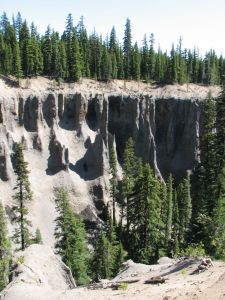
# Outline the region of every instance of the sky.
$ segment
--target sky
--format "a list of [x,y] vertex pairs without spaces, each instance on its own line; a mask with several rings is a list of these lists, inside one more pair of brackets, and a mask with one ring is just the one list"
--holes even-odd
[[44,33],[48,24],[61,33],[64,31],[66,17],[70,12],[73,16],[75,25],[83,15],[85,26],[90,34],[95,27],[96,32],[105,36],[110,34],[112,26],[115,25],[118,38],[122,42],[125,23],[128,17],[131,21],[133,42],[137,41],[140,45],[146,32],[148,38],[151,32],[155,34],[155,48],[159,45],[164,50],[170,50],[173,42],[176,44],[181,35],[184,47],[191,48],[198,47],[202,54],[211,49],[215,49],[218,55],[222,54],[225,55],[225,0],[111,0],[17,0],[0,0],[0,14],[5,11],[9,18],[14,14],[15,16],[19,10],[23,18],[26,18],[28,22],[34,21],[40,33]]

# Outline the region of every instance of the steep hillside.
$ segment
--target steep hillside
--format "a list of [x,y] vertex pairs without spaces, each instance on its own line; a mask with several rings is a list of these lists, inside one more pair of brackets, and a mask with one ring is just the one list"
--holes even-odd
[[114,145],[117,151],[118,163],[122,162],[125,143],[128,137],[133,137],[138,155],[150,163],[159,176],[166,176],[171,172],[177,178],[193,167],[198,159],[198,145],[201,132],[201,104],[210,90],[214,97],[219,93],[219,87],[206,87],[194,85],[153,86],[148,84],[119,81],[113,81],[107,84],[85,79],[79,84],[57,84],[44,78],[21,81],[21,88],[11,86],[9,82],[0,81],[0,182],[1,198],[7,209],[8,216],[12,218],[12,193],[15,179],[13,171],[11,156],[15,142],[23,141],[25,148],[25,158],[29,164],[31,185],[34,193],[34,200],[30,205],[30,215],[34,228],[39,227],[42,233],[45,244],[53,246],[54,240],[53,236],[55,213],[53,198],[53,187],[63,185],[67,187],[71,195],[74,209],[90,222],[99,223],[99,216],[104,219],[104,212],[105,204],[109,199],[108,185],[109,181],[109,149]]

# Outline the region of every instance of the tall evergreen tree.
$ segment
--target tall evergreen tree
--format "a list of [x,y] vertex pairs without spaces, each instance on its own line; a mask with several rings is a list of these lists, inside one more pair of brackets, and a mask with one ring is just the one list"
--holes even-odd
[[182,180],[183,181],[179,184],[177,194],[179,205],[180,228],[179,230],[180,236],[179,235],[180,244],[184,246],[186,246],[185,245],[187,241],[188,235],[190,232],[191,223],[192,211],[192,205],[191,190],[190,179],[190,175],[188,172],[187,176]]
[[[220,94],[216,101],[216,140],[217,168],[217,174],[222,174],[225,164],[225,86],[223,86]],[[220,184],[218,187],[217,196],[219,198],[221,194],[220,188]]]
[[155,77],[155,66],[156,62],[155,59],[154,42],[155,42],[154,35],[155,34],[151,33],[150,37],[150,41],[149,58],[149,76],[152,81]]
[[48,75],[46,76],[51,76],[52,64],[52,51],[51,34],[51,30],[50,26],[48,26],[44,36],[42,39],[42,44],[43,62],[44,74]]
[[84,225],[82,221],[78,216],[74,214],[70,206],[69,201],[69,197],[67,192],[64,188],[60,188],[55,190],[55,195],[56,209],[59,215],[56,220],[55,235],[56,241],[56,245],[57,253],[61,255],[62,259],[68,267],[70,267],[72,273],[78,285],[84,284],[88,282],[87,269],[87,262],[88,256]]
[[216,155],[217,163],[216,168],[217,184],[216,195],[216,199],[212,216],[212,239],[213,253],[219,258],[225,258],[225,250],[224,246],[225,238],[225,181],[225,114],[225,87],[223,86],[220,94],[216,102]]
[[22,24],[23,22],[22,17],[19,11],[18,13],[15,20],[15,28],[16,32],[17,40],[20,40],[21,36],[21,32]]
[[19,41],[20,47],[21,61],[23,73],[25,77],[32,75],[31,72],[33,65],[33,63],[30,40],[30,34],[29,30],[26,19],[22,24],[20,34],[20,43]]
[[80,47],[80,52],[82,64],[82,77],[90,77],[90,68],[89,64],[90,56],[89,42],[88,38],[87,31],[84,24],[84,19],[85,18],[81,17],[79,22],[77,26],[77,30],[79,43]]
[[194,173],[192,182],[193,198],[193,207],[192,228],[192,232],[193,238],[197,244],[201,242],[205,245],[206,250],[208,251],[210,246],[210,238],[209,234],[210,230],[211,218],[213,211],[215,207],[217,196],[216,194],[218,182],[217,179],[217,171],[216,169],[217,161],[215,153],[216,153],[216,136],[215,132],[216,124],[216,110],[215,103],[209,93],[208,98],[204,104],[202,118],[203,119],[202,134],[200,140],[200,155],[201,161],[197,167]]
[[124,54],[124,78],[127,79],[131,79],[131,73],[132,55],[132,42],[131,27],[131,23],[129,19],[127,19],[126,22],[124,36],[123,52]]
[[14,75],[18,78],[16,79],[20,79],[22,76],[22,68],[21,64],[20,51],[18,42],[16,42],[14,50]]
[[173,189],[173,178],[171,174],[170,175],[167,184],[167,199],[166,208],[167,212],[166,217],[166,233],[165,235],[166,239],[166,243],[167,251],[169,252],[170,250],[172,235],[173,215],[173,194],[174,196]]
[[174,188],[173,195],[173,220],[172,237],[172,243],[170,251],[172,255],[175,255],[179,253],[180,251],[179,235],[180,225],[179,207],[176,188],[175,190]]
[[[131,223],[132,207],[130,204],[131,195],[133,190],[134,185],[134,181],[136,174],[136,157],[134,151],[134,146],[132,138],[129,138],[127,141],[124,153],[123,175],[123,194],[124,202],[122,206],[122,209],[126,208],[125,209],[124,213],[126,218],[126,233],[128,237],[129,235],[130,227]],[[122,218],[124,217],[122,213]]]
[[132,79],[137,80],[135,81],[139,81],[141,76],[140,63],[141,59],[140,61],[140,54],[139,49],[137,44],[136,42],[132,50]]
[[112,67],[112,63],[110,54],[109,54],[107,49],[106,46],[103,46],[102,56],[101,63],[101,77],[100,79],[104,81],[107,81],[111,79]]
[[79,43],[76,30],[75,29],[73,33],[72,44],[72,48],[71,65],[71,73],[70,75],[72,80],[77,81],[79,81],[81,77],[82,73],[81,74],[82,69],[81,62],[81,58],[80,54]]
[[94,280],[98,280],[106,278],[110,278],[112,277],[113,259],[113,253],[112,246],[110,242],[107,238],[104,232],[102,231],[99,236],[95,247],[94,255],[92,261],[92,270],[93,278]]
[[59,77],[63,79],[67,78],[68,77],[68,73],[67,60],[66,51],[65,42],[63,41],[61,41],[59,45],[60,59],[60,68]]
[[116,223],[116,202],[118,189],[117,172],[117,163],[116,156],[114,148],[112,148],[110,152],[110,171],[111,175],[110,184],[112,186],[110,186],[112,202],[112,206],[113,216],[112,214],[113,224],[115,227]]
[[160,190],[160,185],[158,181],[155,177],[152,170],[148,164],[144,164],[142,171],[139,168],[139,175],[134,187],[132,197],[131,204],[133,208],[131,221],[130,238],[131,243],[130,248],[129,255],[136,261],[144,263],[149,263],[154,261],[158,258],[160,241],[162,237],[161,235],[162,223],[160,216],[161,211]]
[[8,236],[7,226],[4,209],[2,204],[0,202],[0,291],[8,284],[9,280],[11,257],[10,242]]
[[14,207],[14,211],[16,212],[16,216],[14,221],[17,223],[17,227],[15,230],[14,238],[15,242],[20,244],[21,250],[24,250],[31,242],[31,235],[29,231],[29,227],[31,226],[31,222],[27,219],[28,211],[26,207],[26,202],[32,200],[32,194],[30,186],[29,178],[28,163],[24,160],[23,149],[22,144],[16,144],[14,154],[14,169],[16,176],[16,184],[15,188],[16,192],[13,198],[18,202]]

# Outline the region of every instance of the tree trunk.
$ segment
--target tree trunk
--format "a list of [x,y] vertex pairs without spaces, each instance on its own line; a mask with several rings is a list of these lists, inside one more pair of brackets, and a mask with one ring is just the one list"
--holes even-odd
[[24,218],[23,209],[24,211],[23,202],[23,193],[22,182],[20,182],[20,229],[21,233],[20,231],[21,237],[21,250],[24,250],[25,249],[25,245],[24,230]]

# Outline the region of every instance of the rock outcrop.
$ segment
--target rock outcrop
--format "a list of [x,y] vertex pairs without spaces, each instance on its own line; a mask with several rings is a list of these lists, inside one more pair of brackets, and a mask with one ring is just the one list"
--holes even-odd
[[53,252],[50,247],[42,245],[32,245],[24,251],[17,253],[15,260],[16,267],[13,271],[14,278],[12,280],[5,290],[1,293],[0,299],[47,299],[49,294],[52,296],[64,290],[72,289],[76,287],[76,284],[73,278],[70,270]]
[[[8,88],[4,82],[0,82],[1,87],[0,108],[0,178],[5,184],[0,183],[4,189],[6,203],[11,197],[11,188],[14,183],[11,159],[13,148],[15,142],[23,142],[25,149],[25,158],[28,162],[31,173],[30,178],[35,201],[31,210],[32,221],[44,231],[46,230],[40,223],[48,222],[47,227],[49,231],[43,234],[44,241],[52,232],[55,215],[53,211],[52,192],[54,186],[66,185],[70,193],[72,202],[75,210],[86,218],[90,214],[92,220],[97,220],[99,216],[104,215],[105,204],[108,200],[109,166],[109,149],[114,145],[116,149],[119,163],[123,162],[123,154],[126,142],[129,137],[133,138],[137,154],[150,163],[158,175],[164,177],[171,173],[178,178],[193,168],[198,159],[198,147],[201,122],[202,101],[206,98],[210,88],[190,85],[188,92],[185,86],[176,86],[160,87],[141,84],[137,86],[128,82],[126,87],[119,81],[108,84],[99,83],[89,80],[84,81],[80,84],[64,84],[51,89],[51,82],[42,78],[31,80],[29,89],[15,88]],[[213,96],[218,95],[219,89],[215,87],[211,89]],[[101,197],[96,197],[95,190],[101,191]],[[45,214],[47,219],[43,221]]]

